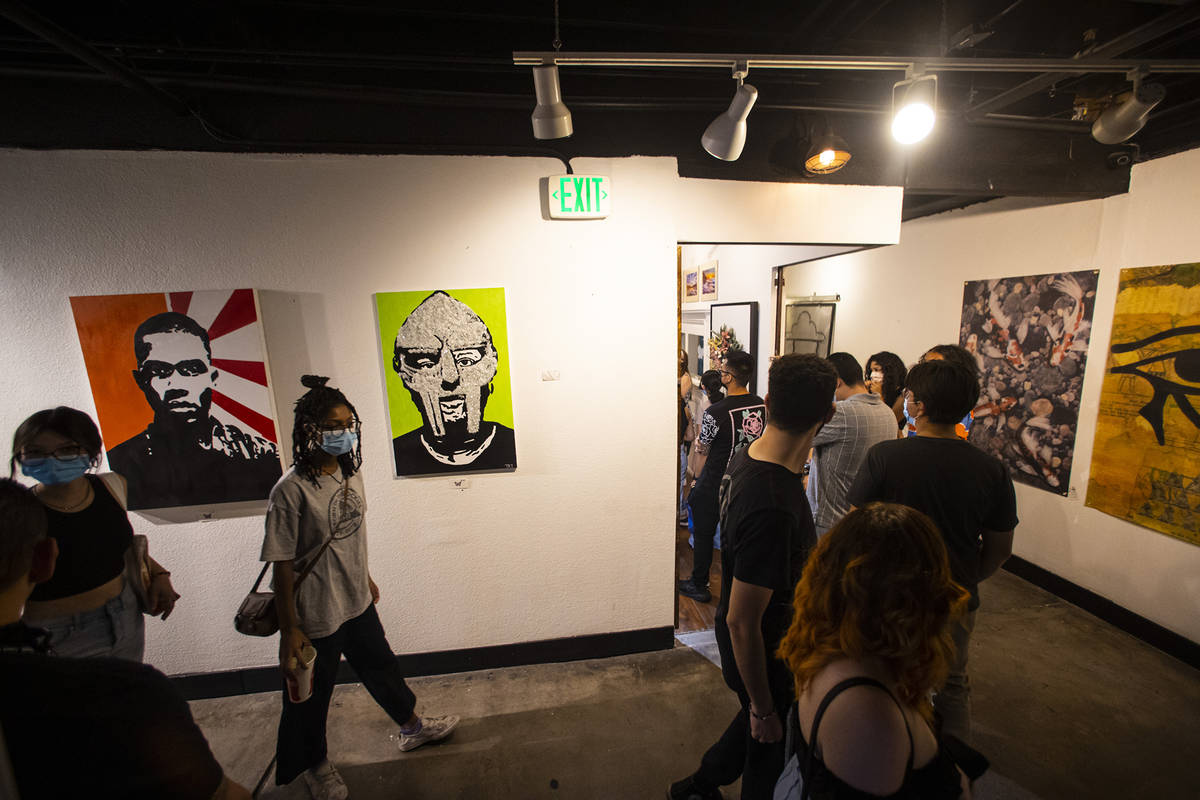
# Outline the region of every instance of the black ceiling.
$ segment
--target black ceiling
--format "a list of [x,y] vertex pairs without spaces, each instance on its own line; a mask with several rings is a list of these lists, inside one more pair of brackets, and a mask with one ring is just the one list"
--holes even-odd
[[[753,70],[747,80],[760,90],[745,152],[736,163],[719,162],[703,152],[698,139],[706,124],[727,105],[734,87],[728,69],[561,68],[561,85],[577,131],[570,139],[538,143],[529,127],[534,94],[530,68],[512,66],[513,51],[552,49],[555,2],[270,2],[65,2],[0,3],[0,147],[383,153],[555,153],[566,156],[668,155],[678,157],[680,173],[689,177],[905,185],[907,218],[1004,195],[1070,199],[1107,196],[1127,189],[1130,162],[1200,146],[1200,74],[1151,75],[1168,93],[1140,134],[1124,146],[1102,146],[1089,138],[1089,122],[1071,120],[1078,104],[1097,109],[1130,86],[1123,76],[1097,74],[1031,81],[1031,74],[958,72],[939,75],[939,124],[932,138],[906,153],[892,142],[887,130],[892,86],[901,72]],[[919,57],[1066,58],[1084,52],[1107,58],[1164,60],[1200,57],[1200,2],[1160,0],[820,0],[748,4],[561,1],[561,36],[564,51],[708,52]],[[806,148],[809,131],[828,125],[847,141],[854,157],[841,172],[816,179],[796,170],[796,153]],[[1026,83],[1027,92],[1001,94]]]

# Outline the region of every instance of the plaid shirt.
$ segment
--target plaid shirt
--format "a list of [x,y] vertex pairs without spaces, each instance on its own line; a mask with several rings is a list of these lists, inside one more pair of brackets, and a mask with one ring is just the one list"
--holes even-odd
[[876,395],[864,393],[854,395],[835,404],[834,417],[815,435],[807,492],[818,534],[823,534],[849,511],[848,493],[850,486],[865,460],[868,450],[877,443],[897,438],[897,423],[893,411]]

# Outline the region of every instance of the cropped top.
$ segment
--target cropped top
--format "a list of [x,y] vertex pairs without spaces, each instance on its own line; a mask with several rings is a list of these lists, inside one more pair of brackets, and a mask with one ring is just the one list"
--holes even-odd
[[124,568],[124,556],[132,541],[133,531],[125,510],[98,477],[89,474],[85,477],[91,484],[95,496],[91,504],[77,512],[64,512],[45,507],[48,525],[47,534],[57,540],[59,555],[52,578],[36,586],[29,599],[33,601],[48,601],[76,595],[103,585],[120,574]]
[[[961,795],[960,776],[956,765],[942,747],[928,763],[917,769],[913,769],[913,740],[903,708],[895,697],[883,684],[871,678],[857,677],[838,682],[823,698],[815,715],[810,736],[815,743],[821,718],[828,706],[837,695],[850,688],[861,685],[875,686],[888,694],[902,711],[909,740],[909,753],[904,780],[897,792],[884,796],[889,800],[953,800]],[[868,793],[850,786],[835,775],[815,753],[816,747],[808,746],[796,722],[792,732],[795,743],[795,751],[803,768],[806,794],[815,800],[881,800],[881,796]]]

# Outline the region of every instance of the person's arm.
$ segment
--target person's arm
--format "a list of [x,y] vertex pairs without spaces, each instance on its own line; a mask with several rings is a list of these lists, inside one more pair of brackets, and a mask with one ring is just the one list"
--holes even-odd
[[294,601],[294,593],[295,577],[293,560],[273,562],[273,568],[275,603],[280,630],[280,645],[279,656],[281,669],[288,674],[293,674],[292,664],[300,663],[303,646],[312,643],[300,628]]
[[170,615],[177,601],[181,595],[175,591],[170,579],[170,572],[152,558],[146,555],[149,562],[150,582],[147,597],[151,616],[160,616],[164,621]]
[[813,439],[812,444],[813,448],[842,440],[846,436],[847,431],[846,416],[847,412],[837,404],[832,418],[818,430]]
[[847,499],[851,510],[862,507],[874,500],[883,499],[882,472],[875,450],[882,445],[875,445],[868,452],[866,457],[847,494]]
[[853,788],[872,795],[886,796],[896,793],[903,785],[909,753],[909,739],[904,719],[892,698],[876,687],[860,686],[847,689],[830,703],[820,724],[817,741],[824,764],[836,777]]
[[689,373],[684,373],[680,378],[679,382],[681,398],[686,401],[689,399],[693,389],[693,383]]
[[980,554],[980,562],[978,580],[982,582],[996,573],[1012,553],[1012,548],[1014,537],[1014,531],[1010,530],[1001,532],[988,530],[984,530],[981,534],[982,543]]
[[761,629],[762,619],[772,595],[772,589],[741,581],[733,578],[726,621],[729,631],[737,668],[750,698],[750,719],[751,737],[760,742],[774,742],[782,738],[783,730],[769,686],[765,647]]
[[706,410],[702,417],[700,431],[695,443],[699,454],[706,457],[709,452],[711,445],[718,435],[719,427],[715,418]]

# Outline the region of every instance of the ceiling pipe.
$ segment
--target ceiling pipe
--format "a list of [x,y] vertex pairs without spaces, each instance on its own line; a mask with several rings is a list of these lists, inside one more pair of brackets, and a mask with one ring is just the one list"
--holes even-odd
[[26,8],[19,3],[0,0],[0,13],[11,21],[126,86],[147,95],[179,116],[190,116],[194,113],[182,100],[154,85],[132,70],[106,56],[72,34]]
[[[1113,57],[1125,53],[1164,35],[1200,19],[1200,3],[1190,3],[1134,29],[1088,51],[1086,59]],[[969,118],[976,118],[1003,108],[1035,94],[1076,73],[1076,70],[1047,71],[991,98],[967,107],[963,113]],[[1162,70],[1148,70],[1156,73]]]

